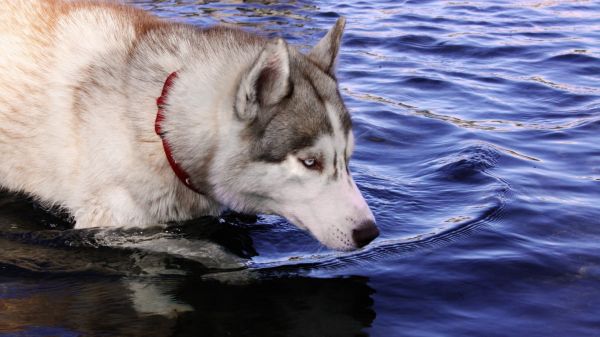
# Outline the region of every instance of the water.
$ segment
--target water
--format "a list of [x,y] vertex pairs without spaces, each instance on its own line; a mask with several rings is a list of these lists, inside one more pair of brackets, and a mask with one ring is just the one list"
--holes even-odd
[[218,219],[201,219],[163,229],[121,232],[77,231],[21,196],[2,194],[0,205],[0,336],[504,336],[600,336],[600,20],[600,4],[594,1],[528,1],[452,2],[438,1],[280,2],[136,1],[136,5],[162,16],[202,26],[220,22],[233,23],[268,36],[282,36],[305,50],[315,43],[341,14],[348,19],[338,72],[342,92],[353,115],[357,146],[351,167],[377,218],[382,235],[364,251],[338,254],[319,246],[313,239],[279,218],[261,216],[256,219],[231,215]]

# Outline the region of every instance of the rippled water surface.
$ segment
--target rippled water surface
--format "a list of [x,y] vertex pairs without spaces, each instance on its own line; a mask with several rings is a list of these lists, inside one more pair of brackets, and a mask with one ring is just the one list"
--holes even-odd
[[161,229],[122,232],[77,231],[21,196],[3,194],[0,200],[0,336],[517,336],[600,336],[600,4],[595,1],[528,1],[360,1],[356,2],[266,1],[134,1],[135,5],[165,17],[202,26],[228,22],[267,36],[282,36],[304,51],[317,42],[340,14],[348,18],[338,69],[341,90],[352,113],[357,144],[351,167],[377,218],[383,235],[365,249],[354,253],[336,253],[323,248],[309,236],[279,218],[260,216],[256,219],[229,214],[221,219],[202,219]]

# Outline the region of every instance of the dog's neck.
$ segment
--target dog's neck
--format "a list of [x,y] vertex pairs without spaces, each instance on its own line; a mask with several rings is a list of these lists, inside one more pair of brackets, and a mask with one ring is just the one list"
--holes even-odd
[[[211,62],[199,57],[188,64],[171,65],[166,68],[172,71],[177,69],[176,75],[163,74],[163,93],[159,102],[158,112],[160,129],[153,132],[162,134],[163,152],[162,157],[169,161],[170,168],[189,191],[195,191],[206,197],[215,198],[214,190],[214,175],[227,166],[228,159],[241,150],[238,141],[241,124],[236,121],[233,101],[240,77],[261,49],[252,46],[245,52],[229,58],[222,57]],[[212,67],[206,67],[201,63],[210,63]]]
[[[256,58],[261,49],[260,45],[243,45],[232,56],[218,55],[208,55],[181,62],[166,64],[160,80],[161,89],[166,85],[167,89],[160,103],[162,120],[159,120],[161,137],[157,136],[155,128],[150,129],[156,115],[156,109],[153,113],[153,120],[146,119],[142,127],[151,132],[150,138],[163,140],[160,147],[153,147],[153,151],[160,150],[156,163],[174,173],[167,172],[163,174],[175,174],[182,183],[188,181],[189,185],[183,191],[200,191],[202,196],[217,200],[226,200],[215,188],[221,180],[221,173],[236,165],[229,159],[239,157],[239,152],[245,151],[240,139],[240,135],[245,125],[238,120],[234,111],[234,101],[240,78]],[[165,159],[170,160],[165,149],[165,142],[169,149],[173,164],[165,165]],[[177,69],[176,75],[167,81],[170,73]],[[177,174],[177,167],[187,174]],[[160,89],[155,87],[155,94]]]
[[166,138],[166,132],[163,130],[162,123],[165,117],[165,107],[168,97],[170,89],[177,77],[177,72],[173,72],[165,80],[161,94],[157,99],[157,113],[155,121],[155,133],[161,138],[165,155],[170,166],[175,174],[184,185],[196,193],[203,194],[197,187],[195,187],[191,181],[190,176],[173,157],[173,153],[170,145]]

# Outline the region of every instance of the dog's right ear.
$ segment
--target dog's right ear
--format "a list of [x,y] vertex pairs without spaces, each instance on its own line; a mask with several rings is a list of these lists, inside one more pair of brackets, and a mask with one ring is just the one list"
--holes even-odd
[[291,88],[290,77],[289,53],[287,44],[282,38],[268,42],[260,53],[247,73],[242,77],[236,94],[235,111],[237,115],[241,120],[248,121],[254,120],[257,116],[260,108],[273,105],[281,101],[289,92]]
[[341,40],[346,21],[344,17],[340,17],[331,29],[318,43],[309,53],[308,56],[320,68],[325,72],[334,75],[334,70],[341,43]]

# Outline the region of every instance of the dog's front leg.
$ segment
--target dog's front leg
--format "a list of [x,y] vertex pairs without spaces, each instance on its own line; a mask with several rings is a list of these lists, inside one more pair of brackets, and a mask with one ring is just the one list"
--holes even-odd
[[149,224],[148,213],[136,203],[129,192],[123,188],[117,187],[111,188],[103,188],[91,194],[83,204],[85,205],[74,212],[75,224],[76,229],[99,227],[144,227]]
[[114,218],[108,209],[101,207],[90,205],[86,206],[86,207],[76,211],[74,216],[75,220],[75,228],[80,229],[98,227],[118,227],[114,220]]

